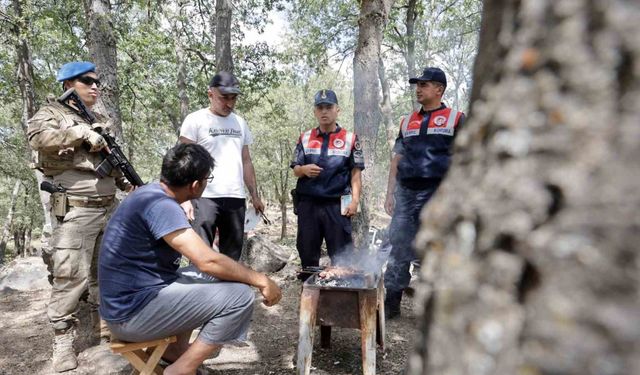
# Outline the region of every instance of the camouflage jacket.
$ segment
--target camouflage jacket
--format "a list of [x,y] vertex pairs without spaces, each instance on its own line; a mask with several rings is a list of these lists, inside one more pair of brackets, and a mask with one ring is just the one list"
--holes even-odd
[[[47,176],[55,176],[69,169],[75,169],[87,171],[95,171],[97,166],[103,160],[103,156],[98,152],[89,152],[84,144],[84,134],[91,125],[86,120],[69,108],[51,99],[48,104],[42,107],[27,123],[28,127],[27,132],[29,143],[33,150],[37,151],[37,159],[35,163],[35,168],[39,169]],[[117,185],[123,190],[126,184],[119,169],[114,169],[111,176],[116,178]],[[107,123],[106,117],[96,113],[97,122]]]

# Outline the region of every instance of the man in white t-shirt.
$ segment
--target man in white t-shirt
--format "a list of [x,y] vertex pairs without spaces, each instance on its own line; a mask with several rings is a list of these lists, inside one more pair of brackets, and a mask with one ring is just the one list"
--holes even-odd
[[249,192],[253,206],[257,212],[263,212],[264,206],[258,194],[255,173],[248,146],[252,143],[252,135],[244,119],[233,112],[238,97],[241,93],[238,80],[232,73],[222,71],[216,74],[210,82],[208,92],[210,106],[192,113],[186,117],[181,127],[179,140],[183,143],[196,143],[206,148],[215,160],[215,168],[212,175],[213,179],[207,186],[201,198],[185,202],[182,205],[195,230],[209,245],[213,244],[217,228],[219,235],[219,251],[237,261],[241,255],[243,242],[245,211],[245,185]]

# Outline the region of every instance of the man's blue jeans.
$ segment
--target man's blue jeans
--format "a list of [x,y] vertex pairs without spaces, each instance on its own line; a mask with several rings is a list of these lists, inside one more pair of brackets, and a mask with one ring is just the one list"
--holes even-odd
[[439,186],[439,181],[425,189],[415,190],[404,187],[398,182],[394,193],[395,205],[389,232],[392,247],[384,277],[385,286],[389,299],[397,299],[398,306],[403,291],[409,284],[411,278],[410,271],[410,263],[417,258],[413,245],[420,223],[420,212]]

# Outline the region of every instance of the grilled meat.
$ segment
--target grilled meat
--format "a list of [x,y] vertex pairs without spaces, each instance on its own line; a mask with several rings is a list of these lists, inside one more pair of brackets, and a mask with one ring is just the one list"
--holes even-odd
[[337,278],[341,278],[350,276],[363,273],[362,271],[351,267],[346,267],[332,266],[328,267],[319,273],[319,277],[323,279]]

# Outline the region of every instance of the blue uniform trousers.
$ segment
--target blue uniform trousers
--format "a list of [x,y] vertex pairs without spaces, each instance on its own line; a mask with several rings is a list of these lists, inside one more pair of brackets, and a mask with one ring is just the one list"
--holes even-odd
[[389,257],[384,277],[385,286],[388,298],[395,300],[398,305],[403,291],[409,284],[411,277],[410,272],[410,263],[417,258],[413,245],[415,237],[419,228],[420,220],[419,216],[422,209],[429,200],[439,185],[439,180],[432,185],[425,189],[415,190],[407,188],[398,183],[394,192],[395,206],[389,231],[392,248]]
[[323,238],[326,242],[327,250],[334,266],[338,260],[337,255],[344,251],[349,251],[352,247],[352,230],[350,218],[340,214],[340,199],[323,200],[306,197],[301,197],[297,207],[298,216],[297,249],[301,259],[302,267],[318,266],[321,253],[321,247]]

